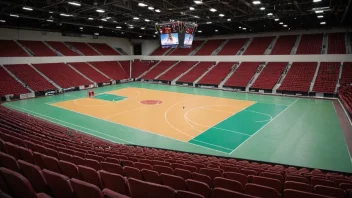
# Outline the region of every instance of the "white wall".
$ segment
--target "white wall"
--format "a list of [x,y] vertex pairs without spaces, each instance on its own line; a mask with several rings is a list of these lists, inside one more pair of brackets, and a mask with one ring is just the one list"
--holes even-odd
[[47,41],[67,41],[80,42],[101,43],[105,43],[109,45],[114,48],[119,47],[117,48],[122,48],[126,53],[131,54],[131,44],[128,39],[123,38],[109,37],[101,36],[100,35],[98,39],[93,39],[93,35],[84,35],[81,37],[74,37],[62,36],[61,33],[55,32],[46,32],[46,34],[44,34],[40,31],[29,30],[11,29],[0,28],[0,39],[3,40],[24,40]]

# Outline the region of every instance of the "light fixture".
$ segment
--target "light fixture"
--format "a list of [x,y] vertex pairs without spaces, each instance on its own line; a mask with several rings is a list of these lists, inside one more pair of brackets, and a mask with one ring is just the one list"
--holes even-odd
[[198,30],[198,33],[202,33],[202,30]]
[[156,9],[155,12],[159,13],[162,12],[158,9]]
[[229,19],[228,17],[227,21],[231,21],[230,17]]
[[145,28],[146,27],[141,27],[141,30],[144,30]]
[[318,15],[317,18],[323,18],[325,16],[321,15]]
[[283,25],[283,27],[287,27],[287,25]]
[[80,30],[84,29],[82,28],[84,27],[80,27]]
[[99,33],[95,33],[93,34],[99,36]]
[[193,16],[196,18],[201,18],[198,16]]
[[154,38],[157,36],[153,35]]
[[97,9],[96,12],[102,13],[106,12],[105,11],[101,9]]
[[322,22],[319,24],[324,25],[326,24],[326,22]]
[[241,26],[239,26],[239,29],[241,29]]
[[261,7],[260,10],[265,10],[265,7]]
[[323,13],[325,11],[321,10],[316,10],[315,13]]
[[99,28],[103,28],[103,26],[99,26]]
[[146,23],[147,22],[151,21],[149,19],[145,19]]
[[222,14],[219,14],[220,17],[224,17],[226,15]]
[[246,30],[246,28],[244,27],[241,29]]
[[133,29],[134,27],[133,26],[129,26],[129,29]]
[[117,29],[121,29],[123,27],[119,26],[116,26]]
[[323,0],[313,0],[314,3],[321,2]]
[[68,17],[73,16],[68,14],[62,13],[61,13],[60,16],[63,16]]
[[76,6],[81,6],[81,4],[76,2],[68,2],[68,4]]
[[52,12],[54,11],[49,11],[50,14],[54,13]]
[[111,17],[106,17],[106,19],[111,19]]
[[1,23],[5,23],[7,21],[3,20],[0,20]]
[[194,3],[197,4],[202,4],[203,3],[202,0],[194,0]]
[[269,13],[266,15],[271,16],[273,15],[273,13]]
[[18,19],[19,16],[14,14],[10,14],[11,17],[17,17]]
[[282,22],[278,23],[281,25],[284,23]]
[[108,20],[104,19],[100,19],[105,22]]
[[193,7],[188,8],[191,10],[195,10],[195,8]]
[[275,21],[279,21],[279,18],[276,18]]
[[216,32],[218,32],[217,28],[215,31]]
[[254,6],[255,5],[258,5],[262,3],[259,1],[253,1]]
[[95,20],[93,18],[89,17],[88,20]]
[[142,36],[139,36],[140,39]]
[[146,7],[147,5],[143,3],[138,3],[138,6],[142,7]]
[[211,24],[213,22],[208,21],[210,22],[206,22],[206,24]]
[[210,8],[211,13],[212,12],[216,12],[217,10],[213,8]]
[[133,17],[134,20],[139,20],[139,18],[137,17]]
[[32,11],[33,11],[33,9],[29,7],[23,7],[23,10]]
[[147,8],[150,10],[154,10],[154,7],[150,6]]

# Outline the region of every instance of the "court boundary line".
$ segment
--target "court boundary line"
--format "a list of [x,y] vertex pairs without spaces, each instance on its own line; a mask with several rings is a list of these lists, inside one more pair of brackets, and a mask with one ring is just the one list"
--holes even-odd
[[[193,141],[201,142],[205,144],[211,145],[217,147],[232,151],[234,149],[231,149],[217,145],[208,143],[203,141],[195,140]],[[192,138],[192,140],[193,140],[193,139]],[[191,140],[190,139],[190,141],[191,141]]]
[[249,140],[265,127],[274,120],[278,117],[284,112],[288,109],[300,99],[301,98],[297,98],[295,101],[288,106],[282,111],[277,115],[270,121],[264,125],[259,129],[251,136],[243,142],[233,150],[230,154],[230,155],[239,148],[245,143]]

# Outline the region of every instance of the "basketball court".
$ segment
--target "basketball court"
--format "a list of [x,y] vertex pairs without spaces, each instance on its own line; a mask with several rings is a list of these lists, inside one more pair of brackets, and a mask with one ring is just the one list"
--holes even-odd
[[191,152],[264,161],[348,172],[352,172],[351,160],[345,140],[332,101],[311,99],[259,95],[212,90],[141,83],[136,82],[93,89],[96,96],[88,97],[87,91],[72,92],[61,95],[19,101],[3,104],[6,106],[98,137],[118,143],[146,146]]

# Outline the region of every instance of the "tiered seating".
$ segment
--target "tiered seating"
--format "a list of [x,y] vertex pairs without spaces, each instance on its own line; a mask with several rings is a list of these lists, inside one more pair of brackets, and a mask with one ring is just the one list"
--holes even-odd
[[280,77],[284,71],[288,63],[286,62],[269,62],[262,71],[256,80],[251,87],[251,88],[264,89],[273,89]]
[[193,69],[179,79],[178,82],[188,83],[192,83],[198,79],[206,70],[216,63],[214,62],[199,62]]
[[24,64],[20,65],[10,65],[4,66],[8,69],[14,74],[23,82],[31,88],[32,90],[37,91],[52,90],[57,88],[54,85],[49,82],[43,77],[28,65],[27,64]]
[[192,47],[190,48],[178,48],[173,51],[170,55],[172,56],[179,55],[184,55],[184,56],[188,55],[193,51],[200,45],[205,41],[193,41]]
[[128,75],[120,65],[118,62],[114,61],[107,61],[103,62],[91,62],[89,63],[102,72],[106,75],[110,77],[111,79],[118,80],[128,79],[129,77]]
[[334,93],[338,79],[339,75],[340,63],[338,62],[321,62],[320,65],[313,89],[313,92],[332,93]]
[[108,82],[111,81],[106,77],[97,71],[88,64],[85,62],[77,62],[73,63],[68,63],[84,75],[93,81],[97,83],[101,83]]
[[278,90],[283,91],[293,91],[304,92],[308,92],[316,70],[317,64],[316,62],[294,62],[286,75],[286,76]]
[[118,61],[124,70],[127,74],[129,77],[130,75],[130,61]]
[[62,42],[54,41],[46,41],[46,43],[47,43],[53,48],[60,53],[65,56],[79,56],[79,54],[77,54],[77,53],[73,51]]
[[350,85],[346,85],[348,86],[345,86],[339,89],[339,96],[341,100],[342,100],[345,105],[346,108],[350,115],[352,115],[352,86]]
[[121,55],[118,52],[113,49],[108,45],[104,43],[89,43],[89,45],[96,49],[98,51],[103,55]]
[[341,73],[340,83],[339,81],[340,86],[348,85],[352,84],[352,62],[344,62],[343,64],[342,75]]
[[48,63],[44,64],[33,64],[34,68],[35,67],[41,72],[60,86],[60,87],[65,88],[75,87],[83,85],[87,85],[91,84],[90,82],[71,68],[67,65],[63,63]]
[[99,56],[99,54],[93,49],[88,45],[86,43],[78,42],[66,42],[70,45],[75,48],[83,54],[83,55],[88,56]]
[[160,45],[160,47],[155,50],[155,51],[151,53],[151,56],[159,56],[163,55],[167,50],[168,52],[169,48],[162,48]]
[[280,36],[277,40],[274,47],[271,52],[271,55],[288,55],[291,53],[292,49],[294,46],[297,39],[297,36],[295,35],[288,35],[286,36]]
[[246,50],[243,55],[263,55],[271,43],[274,37],[257,37],[255,38],[254,38]]
[[207,40],[205,44],[199,49],[195,55],[211,55],[213,51],[217,49],[225,40]]
[[198,83],[199,84],[220,85],[218,84],[220,84],[222,80],[224,80],[231,70],[235,63],[233,62],[219,62],[213,69],[204,76],[201,79]]
[[57,54],[48,47],[41,41],[17,41],[19,42],[32,53],[33,56],[57,56]]
[[222,158],[139,147],[114,144],[90,137],[71,130],[36,119],[30,116],[0,107],[0,139],[0,177],[1,181],[0,190],[15,197],[55,197],[76,198],[86,197],[147,198],[163,197],[172,198],[202,198],[259,197],[282,198],[311,197],[320,198],[348,196],[352,183],[351,177],[336,173],[326,173],[318,169],[310,170],[306,168],[285,167],[280,165],[261,164],[244,160],[239,161],[232,158]]
[[157,64],[157,62],[151,61],[140,61],[136,60],[133,62],[132,69],[132,78],[137,78],[142,75],[142,74],[150,69],[153,65]]
[[296,54],[321,54],[323,37],[323,34],[306,34],[302,35],[299,45],[297,49]]
[[328,54],[346,54],[345,36],[345,33],[330,33],[332,34],[328,34]]
[[225,82],[224,86],[235,87],[246,87],[250,81],[257,71],[258,67],[260,64],[260,62],[242,62],[238,67],[231,77]]
[[171,66],[175,64],[177,62],[173,61],[162,61],[158,63],[157,66],[156,66],[148,72],[142,77],[143,79],[152,80],[154,79],[163,72]]
[[17,43],[12,40],[0,40],[0,57],[27,57],[28,55]]
[[196,64],[198,62],[194,61],[182,61],[177,64],[171,69],[158,78],[158,80],[171,81],[175,79],[180,75],[185,72],[190,68]]
[[0,68],[0,97],[11,94],[18,95],[28,93],[30,92],[18,82],[11,76],[7,73],[8,72],[1,67]]
[[232,39],[227,41],[227,42],[219,52],[217,55],[236,55],[238,52],[245,44],[248,40],[247,38],[242,38],[244,39]]

